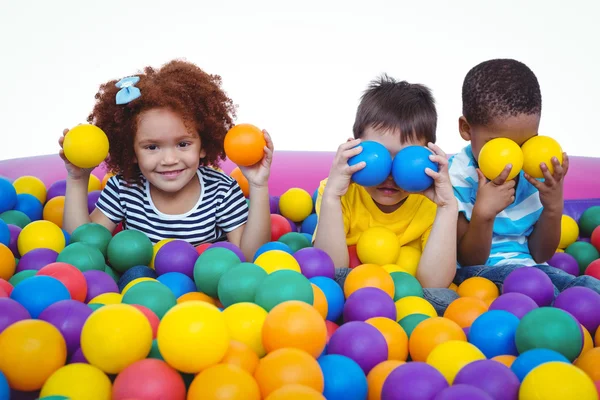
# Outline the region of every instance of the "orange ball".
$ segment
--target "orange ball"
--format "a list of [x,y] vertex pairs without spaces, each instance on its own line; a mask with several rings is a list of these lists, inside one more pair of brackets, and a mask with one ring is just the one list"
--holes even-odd
[[585,353],[595,347],[591,336],[588,330],[582,325],[580,325],[582,330],[584,339],[582,349],[579,355],[580,358],[584,353]]
[[364,321],[367,323],[375,327],[384,337],[388,346],[388,360],[394,360],[405,361],[408,356],[408,336],[402,327],[394,320],[383,317],[374,317]]
[[366,287],[375,287],[380,289],[387,293],[392,298],[394,297],[395,289],[393,280],[390,274],[381,267],[374,264],[363,264],[351,270],[346,279],[344,285],[344,292],[346,299],[357,290]]
[[56,196],[49,200],[45,205],[43,209],[43,219],[52,222],[58,226],[58,227],[62,228],[64,209],[65,200],[65,196]]
[[224,149],[227,156],[231,161],[240,166],[250,166],[255,164],[262,160],[266,143],[263,132],[255,126],[250,124],[240,124],[231,128],[227,133],[224,140]]
[[448,287],[449,289],[454,291],[457,292],[458,287],[455,283],[451,283],[449,287]]
[[292,300],[281,303],[274,307],[268,314],[264,322],[262,330],[262,342],[265,350],[269,353],[275,350],[285,348],[294,348],[306,351],[309,354],[316,358],[321,355],[326,345],[327,339],[327,330],[324,319],[315,308],[308,304],[301,301]]
[[101,189],[104,189],[105,185],[106,187],[107,182],[110,178],[110,177],[114,176],[114,174],[109,172],[105,174],[101,182]]
[[384,382],[387,378],[391,372],[399,366],[405,363],[404,361],[392,360],[388,360],[378,364],[369,372],[367,376],[368,390],[368,400],[381,400],[381,394]]
[[326,398],[319,392],[314,389],[310,388],[306,386],[295,384],[289,384],[291,385],[286,385],[276,390],[269,395],[265,400],[326,400]]
[[311,283],[313,290],[313,306],[325,320],[328,312],[328,305],[326,297],[322,290],[316,285]]
[[596,330],[594,341],[596,347],[600,347],[600,328]]
[[284,348],[273,351],[261,359],[255,371],[254,376],[260,388],[262,396],[266,397],[274,391],[288,384],[298,384],[310,387],[322,393],[324,389],[324,378],[320,367],[316,359],[304,351],[292,348]]
[[258,385],[253,377],[245,370],[235,365],[225,364],[216,364],[200,372],[193,380],[189,388],[188,393],[187,400],[260,400],[261,397]]
[[470,327],[477,317],[489,310],[488,304],[478,298],[472,297],[460,297],[449,304],[443,316],[457,323],[462,328]]
[[259,362],[259,357],[249,346],[239,341],[231,340],[227,351],[221,363],[235,365],[245,370],[251,374],[253,374]]
[[600,380],[600,347],[597,347],[590,350],[581,355],[575,362],[575,366],[576,366],[582,370],[594,381]]
[[236,180],[246,198],[249,196],[249,183],[246,177],[244,176],[239,167],[236,167],[230,174],[230,176]]
[[441,317],[431,317],[418,324],[414,329],[409,340],[409,350],[412,360],[425,362],[428,356],[433,349],[440,344],[453,340],[467,341],[467,339],[464,331],[457,323],[449,319]]
[[473,277],[467,279],[461,283],[458,287],[457,292],[460,297],[473,297],[478,298],[484,301],[488,301],[490,299],[496,299],[499,295],[499,291],[497,286],[491,281],[485,278],[479,277]]
[[196,300],[205,302],[214,305],[216,305],[216,300],[213,298],[203,293],[199,292],[188,292],[188,293],[181,295],[177,300],[177,304],[182,303],[188,301],[194,301]]
[[500,355],[492,358],[492,360],[499,362],[505,365],[510,368],[517,357],[513,355]]
[[16,269],[16,263],[15,258],[11,250],[4,244],[0,243],[0,279],[3,279],[7,281],[13,276]]

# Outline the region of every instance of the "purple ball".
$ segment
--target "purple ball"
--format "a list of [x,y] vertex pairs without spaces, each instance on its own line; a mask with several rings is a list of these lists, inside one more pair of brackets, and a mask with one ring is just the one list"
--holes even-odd
[[513,371],[502,363],[492,360],[477,360],[467,365],[461,369],[454,379],[454,385],[461,384],[470,385],[479,388],[489,395],[494,400],[518,400],[520,381]]
[[174,240],[168,242],[161,247],[157,253],[154,262],[155,271],[159,276],[169,272],[179,272],[193,279],[193,274],[195,263],[199,256],[193,245],[183,240]]
[[462,384],[454,385],[443,390],[434,397],[433,400],[494,400],[487,393],[480,389],[476,387],[468,385]]
[[294,253],[294,257],[297,261],[299,263],[302,274],[309,279],[318,276],[322,276],[334,279],[335,271],[335,266],[330,256],[324,251],[320,249],[311,247],[307,247],[299,250]]
[[559,269],[574,276],[579,276],[580,272],[577,260],[571,255],[567,253],[563,252],[556,252],[553,256],[548,262],[549,265]]
[[61,196],[65,196],[66,192],[66,180],[62,179],[64,180],[60,180],[56,181],[48,188],[46,200],[47,201],[55,197]]
[[574,286],[565,290],[558,295],[554,303],[554,307],[559,308],[568,312],[576,318],[578,322],[582,325],[593,335],[600,325],[600,295],[590,288],[578,286]]
[[0,298],[0,334],[9,326],[16,322],[23,320],[29,319],[31,318],[30,314],[25,307],[16,301],[10,298]]
[[364,322],[358,321],[354,321],[343,324],[333,334],[330,339],[327,349],[327,354],[337,354],[345,356],[356,362],[367,375],[371,369],[380,363],[388,359],[388,345],[383,335],[373,326]]
[[278,196],[270,196],[269,200],[270,206],[270,214],[278,214],[280,213],[279,206],[279,201],[280,197]]
[[506,293],[501,295],[493,301],[488,310],[503,310],[512,313],[520,319],[526,314],[532,310],[538,308],[537,303],[531,298],[524,294],[516,292],[509,293]]
[[401,365],[394,369],[388,376],[384,382],[382,389],[381,396],[381,400],[431,400],[440,392],[448,387],[448,383],[445,377],[436,369],[430,365],[423,362],[410,362]]
[[16,269],[16,273],[26,270],[39,270],[45,266],[52,263],[56,262],[58,255],[58,253],[50,249],[42,248],[38,248],[28,252],[22,256]]
[[370,318],[377,317],[385,317],[395,321],[397,313],[395,304],[392,298],[385,292],[379,288],[371,287],[364,287],[351,294],[347,299],[344,305],[343,314],[345,322],[356,321],[365,321]]
[[209,246],[209,248],[218,247],[224,248],[228,249],[232,251],[237,255],[241,262],[246,262],[245,256],[239,247],[229,242],[225,241],[220,241],[222,242],[216,242]]
[[62,300],[49,306],[40,313],[38,319],[48,322],[55,326],[60,332],[64,338],[67,346],[68,355],[74,353],[80,346],[80,339],[83,326],[87,319],[92,313],[92,309],[87,305],[81,302],[74,300]]
[[290,219],[288,218],[286,218],[290,226],[291,230],[291,232],[296,232],[296,234],[299,230],[299,228],[297,224]]
[[80,363],[82,363],[89,364],[88,360],[84,356],[81,348],[78,348],[72,355],[69,360],[69,364]]
[[97,296],[104,293],[119,293],[119,290],[117,284],[113,278],[109,275],[103,271],[95,270],[88,270],[83,273],[87,283],[87,292],[85,301],[86,303]]
[[18,246],[17,243],[18,237],[22,229],[16,225],[8,224],[7,225],[10,235],[9,248],[13,254],[15,258],[20,258],[20,254],[18,250]]
[[511,272],[504,281],[503,286],[503,293],[507,293],[516,292],[524,294],[528,296],[534,300],[538,306],[542,307],[550,305],[554,299],[554,286],[549,276],[539,269],[532,267],[521,267]]
[[96,190],[88,193],[88,199],[87,203],[88,209],[88,213],[91,214],[94,210],[96,208],[96,204],[100,196],[101,192],[100,190]]

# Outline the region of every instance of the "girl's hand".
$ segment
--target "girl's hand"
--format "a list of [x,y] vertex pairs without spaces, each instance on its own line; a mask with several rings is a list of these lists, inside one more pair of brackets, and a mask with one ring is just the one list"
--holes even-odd
[[263,130],[264,137],[267,145],[264,148],[264,154],[262,160],[251,166],[244,167],[240,166],[241,171],[248,181],[250,187],[259,188],[267,187],[270,174],[270,168],[271,166],[274,148],[272,140],[269,134],[266,130]]

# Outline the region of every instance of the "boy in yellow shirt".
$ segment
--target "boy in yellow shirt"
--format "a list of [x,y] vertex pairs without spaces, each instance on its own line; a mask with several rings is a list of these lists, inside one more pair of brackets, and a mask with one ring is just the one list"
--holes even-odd
[[[456,250],[457,204],[448,173],[448,163],[445,153],[435,144],[436,138],[437,113],[430,89],[422,85],[396,81],[385,75],[377,81],[373,81],[362,97],[357,112],[354,125],[354,138],[339,146],[328,177],[319,187],[316,208],[319,217],[314,246],[323,250],[331,256],[336,267],[336,280],[341,286],[349,272],[348,246],[356,244],[361,234],[370,227],[383,226],[395,233],[401,246],[413,246],[422,252],[416,276],[425,289],[425,296],[441,314],[448,304],[457,297],[456,293],[448,289],[456,273]],[[393,158],[401,149],[412,145],[427,146],[433,153],[429,159],[439,165],[439,172],[426,169],[426,174],[434,179],[434,184],[422,193],[407,193],[396,185],[391,175],[380,186],[364,187],[351,181],[352,175],[366,166],[364,162],[349,166],[348,160],[362,151],[361,141],[374,141],[384,145]]]

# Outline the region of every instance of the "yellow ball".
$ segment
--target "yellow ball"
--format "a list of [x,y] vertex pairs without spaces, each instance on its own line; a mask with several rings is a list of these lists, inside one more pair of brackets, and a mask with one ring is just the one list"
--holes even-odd
[[312,213],[313,207],[312,196],[306,191],[299,188],[291,188],[281,195],[279,202],[280,211],[283,216],[295,222],[300,222],[307,218]]
[[141,278],[137,278],[128,283],[123,289],[121,293],[123,295],[132,287],[137,284],[146,281],[156,281],[156,279],[148,277],[139,277]]
[[426,315],[430,317],[436,317],[437,313],[434,307],[426,300],[420,297],[414,296],[408,296],[400,299],[395,302],[397,316],[396,320],[399,321],[403,318],[410,315],[415,314],[421,314]]
[[405,269],[401,267],[396,264],[387,264],[380,267],[390,274],[396,272],[403,272],[407,273],[409,272]]
[[150,268],[154,269],[154,262],[157,254],[160,249],[163,246],[167,243],[174,240],[175,239],[163,239],[153,245],[153,254],[152,259],[149,265]]
[[43,182],[39,178],[32,176],[22,176],[14,181],[13,185],[18,195],[19,194],[30,194],[37,198],[42,204],[45,204],[47,194],[47,190]]
[[396,234],[389,229],[381,226],[369,228],[362,233],[357,242],[356,247],[358,258],[365,264],[371,264],[382,265],[395,263],[398,259],[399,251],[400,248]]
[[181,303],[170,309],[164,316],[158,328],[157,339],[160,352],[166,362],[177,370],[188,373],[196,373],[221,361],[228,350],[230,338],[227,328],[225,317],[217,307],[203,301],[190,301]]
[[0,369],[4,374],[11,388],[22,391],[31,391],[40,389],[49,376],[65,364],[67,353],[65,340],[57,328],[45,321],[29,319],[16,322],[6,328],[0,335]]
[[598,400],[598,393],[591,378],[582,370],[571,364],[560,362],[549,362],[540,365],[527,374],[522,383],[520,388],[519,395],[519,400],[561,400],[565,399],[590,400]]
[[90,174],[88,185],[88,192],[97,191],[102,189],[102,184],[99,178],[92,174]]
[[44,384],[40,393],[40,397],[53,396],[63,396],[75,400],[81,399],[110,400],[112,397],[112,385],[110,380],[104,372],[97,368],[91,365],[83,363],[76,363],[62,367],[53,373]]
[[557,141],[547,136],[534,136],[525,142],[521,147],[524,159],[523,166],[524,172],[535,178],[543,178],[544,176],[540,166],[541,163],[545,163],[551,175],[554,173],[554,168],[551,160],[555,156],[562,165],[563,157],[563,152],[561,147]]
[[296,259],[290,254],[281,250],[270,250],[260,255],[253,263],[264,269],[268,274],[280,270],[290,270],[301,273],[300,267]]
[[106,159],[109,149],[109,142],[107,136],[101,129],[96,126],[88,124],[83,124],[75,127],[66,134],[64,140],[63,147],[66,158],[74,165],[80,168],[92,168],[97,166]]
[[268,313],[261,307],[253,303],[243,302],[234,304],[226,308],[223,312],[229,332],[231,336],[231,340],[235,340],[245,344],[251,348],[259,357],[263,357],[266,353],[262,341],[262,329]]
[[17,245],[18,243],[18,249],[21,255],[22,256],[32,250],[39,248],[45,248],[53,250],[59,254],[65,247],[65,237],[61,229],[56,225],[50,221],[40,220],[39,221],[35,221],[25,226],[19,235]]
[[90,364],[96,366],[106,373],[113,374],[119,373],[128,366],[135,362],[146,358],[152,346],[152,329],[149,322],[143,313],[131,305],[123,304],[109,304],[98,309],[89,316],[84,325],[81,334],[81,347],[83,354]]
[[576,221],[571,217],[567,215],[562,215],[561,220],[561,233],[559,245],[559,249],[565,249],[576,241],[579,236],[579,227]]
[[496,138],[486,143],[480,150],[478,161],[479,167],[482,172],[489,180],[493,180],[498,177],[503,170],[508,164],[512,164],[512,168],[507,180],[510,180],[517,176],[522,169],[524,160],[523,153],[521,149],[516,142],[506,138]]
[[97,296],[92,299],[87,303],[90,304],[101,304],[105,305],[112,304],[121,304],[122,300],[122,294],[118,293],[110,292],[108,293],[104,293]]
[[417,249],[411,246],[401,246],[399,252],[398,259],[396,263],[397,265],[413,276],[416,276],[417,271],[419,263],[421,256],[421,252]]
[[478,360],[482,360],[486,358],[484,354],[474,345],[465,341],[455,340],[450,340],[435,347],[428,356],[426,362],[441,372],[451,386],[459,371],[465,366],[470,363]]

